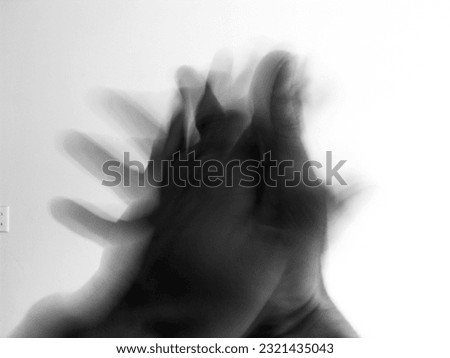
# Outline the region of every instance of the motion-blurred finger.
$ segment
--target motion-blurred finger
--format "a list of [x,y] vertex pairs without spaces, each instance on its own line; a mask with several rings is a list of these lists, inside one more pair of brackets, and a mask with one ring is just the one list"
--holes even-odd
[[270,151],[275,160],[294,160],[298,162],[307,158],[300,136],[301,122],[301,109],[299,77],[296,71],[297,65],[295,60],[289,53],[278,51],[269,54],[261,61],[255,73],[252,85],[252,101],[254,113],[252,123],[260,137],[260,145],[263,152]]
[[230,55],[224,52],[219,52],[214,58],[212,62],[210,70],[208,74],[207,81],[211,87],[213,92],[222,106],[226,106],[230,103],[231,95],[232,73],[233,63],[232,59]]
[[114,221],[110,218],[106,218],[104,213],[100,214],[99,209],[97,214],[72,200],[59,198],[52,201],[50,205],[50,210],[53,217],[60,223],[68,228],[72,231],[82,236],[92,240],[102,245],[109,244],[118,244],[132,240],[141,238],[150,232],[152,225],[151,220],[145,217],[140,217],[130,221],[122,220]]
[[205,92],[198,106],[196,116],[196,124],[200,134],[199,152],[202,159],[215,159],[222,160],[228,157],[230,152],[247,125],[248,121],[246,113],[236,110],[225,110],[218,101],[208,83],[205,88]]
[[[65,151],[88,172],[95,177],[102,180],[102,184],[111,188],[124,200],[128,202],[138,199],[144,199],[152,194],[146,179],[144,163],[137,161],[131,161],[129,152],[124,152],[124,159],[125,163],[122,162],[102,146],[86,135],[76,132],[72,132],[65,136],[63,144]],[[112,176],[115,180],[109,180],[108,176]]]
[[137,139],[135,143],[144,154],[149,154],[151,147],[152,139],[159,135],[163,130],[158,121],[145,109],[140,105],[123,95],[116,92],[111,91],[104,94],[103,99],[104,106],[112,115],[111,117],[125,130],[128,136]]

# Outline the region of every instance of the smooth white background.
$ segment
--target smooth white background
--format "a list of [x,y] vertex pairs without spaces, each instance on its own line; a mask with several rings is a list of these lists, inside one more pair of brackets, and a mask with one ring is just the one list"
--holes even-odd
[[101,248],[69,231],[54,221],[48,212],[48,202],[57,195],[88,201],[118,216],[125,207],[122,202],[63,154],[57,142],[65,130],[72,129],[119,138],[123,136],[96,106],[93,93],[102,88],[117,89],[148,99],[148,104],[163,120],[171,102],[165,99],[174,85],[173,73],[179,65],[189,64],[206,69],[217,51],[226,48],[244,63],[246,54],[268,48],[268,44],[286,44],[305,59],[311,83],[309,104],[306,109],[306,137],[312,154],[320,155],[331,149],[337,159],[347,159],[345,172],[351,184],[358,183],[366,188],[342,219],[331,230],[329,250],[324,260],[326,279],[330,293],[349,320],[364,337],[405,336],[443,333],[450,318],[448,281],[450,240],[448,224],[449,177],[448,154],[450,55],[448,44],[450,5],[447,1],[322,1],[166,1],[87,0],[83,1],[2,1],[0,5],[0,204],[11,206],[11,233],[0,235],[0,336],[6,336],[35,301],[51,293],[76,290],[97,268]]

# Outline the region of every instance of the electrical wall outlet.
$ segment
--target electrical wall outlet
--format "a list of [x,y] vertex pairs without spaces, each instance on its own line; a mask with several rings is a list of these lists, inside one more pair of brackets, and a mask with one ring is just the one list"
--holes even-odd
[[9,206],[0,206],[0,232],[9,232]]

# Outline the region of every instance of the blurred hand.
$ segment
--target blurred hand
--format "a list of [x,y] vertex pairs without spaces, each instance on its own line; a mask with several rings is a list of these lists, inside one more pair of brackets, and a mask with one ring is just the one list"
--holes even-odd
[[[281,173],[275,171],[268,179],[269,165],[263,153],[269,153],[275,162],[290,160],[294,166],[285,168],[285,176],[301,170],[308,157],[301,139],[301,83],[295,59],[288,53],[274,51],[261,60],[254,74],[248,97],[237,102],[222,100],[234,96],[228,72],[211,72],[205,83],[192,69],[181,69],[178,74],[181,103],[174,113],[167,132],[161,134],[154,143],[151,156],[154,166],[148,166],[145,172],[134,172],[135,185],[140,177],[161,177],[167,181],[167,186],[146,185],[114,188],[130,203],[128,212],[118,222],[108,221],[76,203],[66,200],[56,202],[52,208],[56,218],[70,228],[88,237],[101,238],[109,247],[99,272],[82,290],[70,298],[53,303],[41,303],[31,312],[35,322],[18,328],[17,335],[40,336],[177,337],[272,337],[281,336],[326,337],[355,336],[354,332],[329,299],[322,283],[321,258],[326,241],[330,194],[323,185],[313,186],[304,183],[291,187],[285,185]],[[217,185],[203,171],[199,174],[189,153],[202,162],[213,159],[226,166],[238,160],[261,162],[256,169],[261,181],[244,186],[241,181],[248,179],[237,167],[225,183]],[[67,146],[68,151],[93,173],[105,163],[112,155],[86,136],[74,135]],[[154,128],[142,112],[122,101],[122,107],[134,112],[132,118],[135,124],[128,127],[154,132]],[[185,165],[179,177],[172,172],[164,172],[162,162],[175,158],[171,165]],[[189,112],[194,107],[198,139],[188,125]],[[42,320],[50,306],[58,306],[52,320]],[[193,179],[200,179],[200,185],[192,185]],[[267,185],[268,180],[274,181],[276,185]],[[178,185],[181,179],[188,185]]]

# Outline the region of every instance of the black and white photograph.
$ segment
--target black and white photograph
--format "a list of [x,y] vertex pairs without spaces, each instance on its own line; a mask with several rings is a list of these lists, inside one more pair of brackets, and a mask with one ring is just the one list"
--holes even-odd
[[[333,356],[340,338],[363,338],[349,341],[399,339],[414,347],[417,338],[433,339],[443,357],[450,319],[450,241],[449,214],[450,97],[450,5],[449,1],[215,0],[0,0],[0,338],[0,346],[27,338],[133,338],[158,339],[191,339],[255,338],[263,347],[252,353],[306,354],[303,347],[311,347],[312,356]],[[268,340],[283,348],[273,352]],[[22,357],[18,351],[3,356]]]

